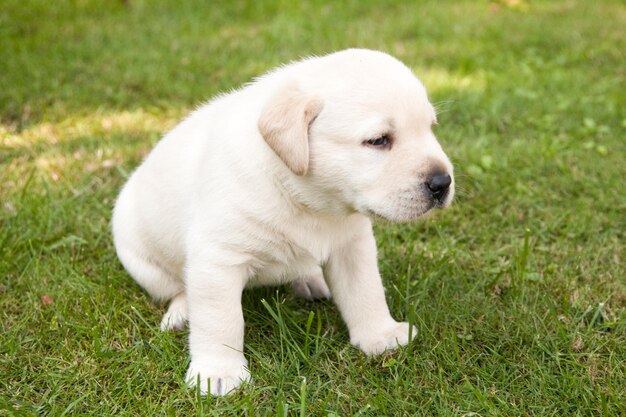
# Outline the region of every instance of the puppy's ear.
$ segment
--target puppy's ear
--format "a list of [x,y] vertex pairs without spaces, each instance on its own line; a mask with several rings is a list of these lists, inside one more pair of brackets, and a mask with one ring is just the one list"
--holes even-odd
[[309,126],[322,109],[323,105],[322,101],[301,91],[294,82],[280,89],[269,101],[262,110],[258,123],[259,130],[265,141],[281,159],[295,174],[302,176],[306,174],[309,166],[309,151],[308,134]]

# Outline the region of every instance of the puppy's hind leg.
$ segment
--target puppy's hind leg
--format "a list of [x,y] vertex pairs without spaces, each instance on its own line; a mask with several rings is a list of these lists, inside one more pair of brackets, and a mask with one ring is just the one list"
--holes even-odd
[[173,298],[170,303],[167,311],[163,317],[160,326],[161,331],[178,331],[184,329],[185,326],[188,319],[188,314],[187,301],[184,291]]
[[303,298],[308,300],[323,299],[330,299],[331,295],[330,291],[325,281],[321,268],[312,272],[312,273],[298,279],[291,284],[292,288],[296,294]]
[[141,286],[157,301],[166,301],[171,300],[167,311],[162,319],[160,327],[162,331],[171,330],[179,330],[183,329],[187,320],[187,304],[185,295],[183,282],[147,257],[117,242],[117,247],[118,255],[125,268],[134,279]]

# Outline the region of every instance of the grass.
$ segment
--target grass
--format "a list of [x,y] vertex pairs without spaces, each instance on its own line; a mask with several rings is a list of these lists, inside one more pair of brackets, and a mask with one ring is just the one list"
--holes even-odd
[[[266,415],[503,415],[566,416],[626,415],[626,269],[624,265],[626,199],[623,185],[626,165],[626,72],[626,9],[621,1],[445,2],[244,2],[126,2],[5,0],[0,15],[0,358],[0,415]],[[280,287],[245,292],[246,352],[255,382],[228,398],[200,397],[182,383],[187,361],[185,334],[160,333],[157,328],[164,307],[155,305],[127,275],[115,257],[108,226],[113,201],[126,177],[164,132],[200,102],[240,84],[283,61],[353,46],[383,49],[401,58],[423,79],[440,111],[437,135],[456,165],[459,193],[454,207],[413,225],[376,225],[380,263],[392,314],[412,320],[419,329],[418,339],[405,349],[369,359],[349,345],[346,330],[332,302],[307,303]]]

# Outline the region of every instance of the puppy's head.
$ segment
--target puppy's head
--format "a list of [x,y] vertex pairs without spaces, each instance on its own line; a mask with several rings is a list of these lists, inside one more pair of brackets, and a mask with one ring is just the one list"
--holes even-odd
[[393,221],[410,221],[435,208],[449,206],[454,194],[453,167],[431,130],[436,123],[436,115],[423,86],[407,67],[397,60],[384,53],[366,50],[347,50],[323,57],[306,60],[288,67],[288,80],[265,107],[259,120],[259,130],[268,144],[293,172],[299,176],[298,186],[309,191],[300,193],[313,205],[331,210],[341,209],[384,218]]

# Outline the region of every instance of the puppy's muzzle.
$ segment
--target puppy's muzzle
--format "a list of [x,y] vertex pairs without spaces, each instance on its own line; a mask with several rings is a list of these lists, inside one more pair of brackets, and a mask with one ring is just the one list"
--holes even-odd
[[439,173],[434,175],[426,182],[426,186],[429,191],[432,198],[434,200],[439,204],[443,202],[448,194],[450,185],[452,181],[452,179],[450,175],[446,173],[444,174]]

